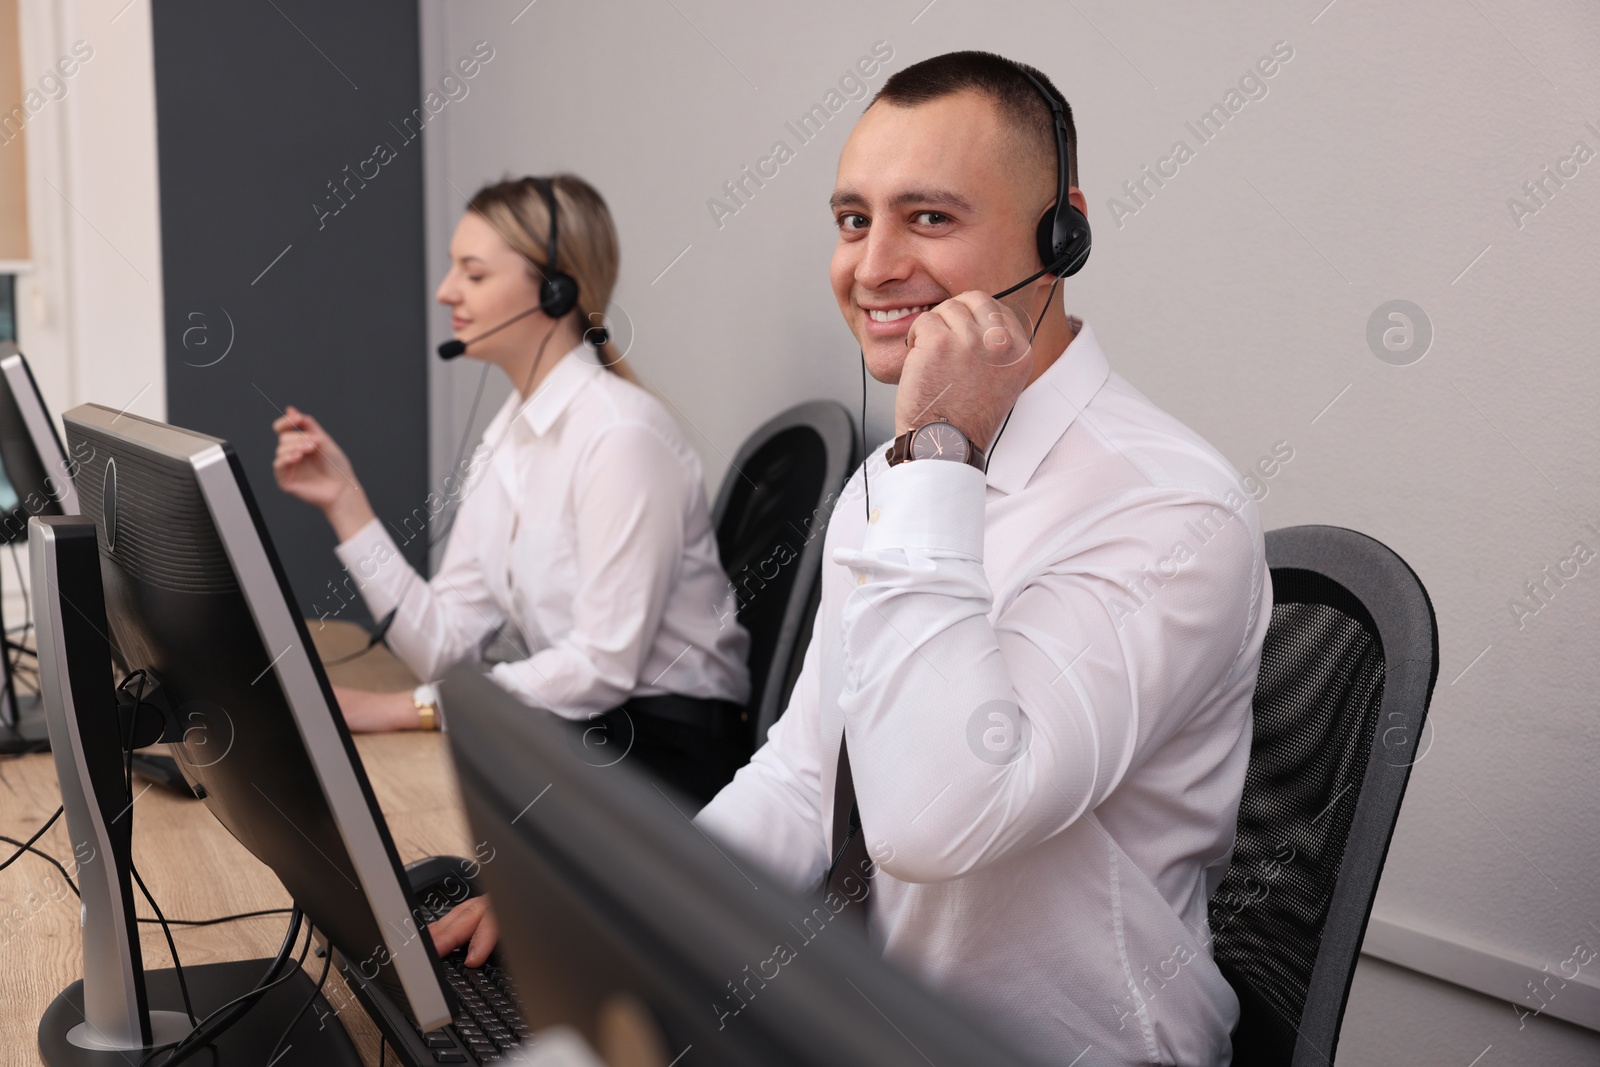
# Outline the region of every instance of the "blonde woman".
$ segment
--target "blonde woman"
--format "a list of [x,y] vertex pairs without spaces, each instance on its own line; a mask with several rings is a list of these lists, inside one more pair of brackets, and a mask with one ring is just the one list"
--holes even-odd
[[[435,296],[451,309],[456,348],[505,372],[515,390],[490,424],[456,490],[462,498],[438,573],[427,582],[410,567],[375,514],[345,454],[314,418],[291,407],[273,426],[279,437],[273,470],[281,489],[323,510],[340,541],[338,556],[357,581],[375,619],[394,613],[385,640],[419,678],[432,679],[504,635],[527,656],[492,667],[492,678],[527,704],[580,725],[596,763],[632,758],[693,796],[708,799],[737,769],[740,708],[748,697],[747,635],[733,619],[734,595],[719,563],[699,460],[662,403],[639,385],[603,331],[593,328],[609,303],[618,272],[619,248],[608,207],[591,185],[572,175],[499,182],[475,193],[451,240],[451,266]],[[416,692],[374,693],[335,687],[343,713],[352,730],[389,730],[436,726],[435,695],[425,685]]]

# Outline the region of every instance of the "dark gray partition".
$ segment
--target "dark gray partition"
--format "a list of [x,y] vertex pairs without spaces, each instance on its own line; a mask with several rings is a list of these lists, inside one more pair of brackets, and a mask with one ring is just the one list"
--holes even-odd
[[[425,506],[427,490],[426,324],[421,140],[414,111],[421,106],[416,3],[368,0],[329,4],[298,0],[246,5],[156,0],[153,20],[167,352],[168,418],[172,423],[227,438],[243,463],[301,607],[308,616],[368,619],[331,550],[335,540],[317,511],[280,493],[272,482],[270,421],[289,403],[315,414],[347,450],[376,509],[406,542],[404,519]],[[408,559],[423,564],[424,534],[403,544]]]

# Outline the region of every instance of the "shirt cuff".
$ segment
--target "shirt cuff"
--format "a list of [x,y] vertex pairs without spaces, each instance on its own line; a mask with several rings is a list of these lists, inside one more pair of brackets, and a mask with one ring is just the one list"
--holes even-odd
[[409,566],[379,519],[375,517],[348,539],[336,547],[335,552],[348,574],[354,577],[368,607],[376,618],[386,614],[399,602],[395,591]]
[[[532,667],[530,663],[531,655],[529,659],[494,664],[489,670],[489,677],[498,685],[523,703],[533,707],[546,707],[538,700],[535,689],[528,682],[528,671],[538,674],[537,668]],[[563,715],[563,717],[573,718],[578,716],[572,715]]]
[[871,486],[873,502],[861,551],[870,552],[896,548],[926,550],[978,559],[983,559],[985,478],[982,472],[965,463],[928,459],[903,462],[879,474]]

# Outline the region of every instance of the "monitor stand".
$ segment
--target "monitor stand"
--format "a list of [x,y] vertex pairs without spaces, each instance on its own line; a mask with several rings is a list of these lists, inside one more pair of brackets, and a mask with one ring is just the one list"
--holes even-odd
[[[182,1038],[192,1027],[182,1008],[174,970],[144,971],[131,876],[132,814],[127,798],[123,751],[95,526],[90,518],[56,516],[31,520],[31,550],[41,684],[67,826],[80,883],[83,978],[67,987],[45,1010],[38,1032],[39,1051],[47,1067],[127,1067],[143,1057],[136,1053]],[[292,1051],[279,1062],[358,1067],[361,1061],[338,1019],[329,1027],[325,1001],[295,1022],[296,1013],[312,998],[312,982],[297,966],[281,986],[275,987],[215,1041],[220,1053],[197,1061],[219,1066],[262,1067],[263,1056],[293,1022]],[[266,972],[268,961],[248,960],[184,968],[198,1018],[254,987]],[[175,722],[164,724],[163,737],[182,734]]]
[[[361,1059],[342,1025],[327,1025],[334,1011],[320,994],[311,1002],[316,983],[301,969],[275,987],[191,1062],[226,1067],[263,1067],[269,1050],[280,1049],[273,1067],[308,1064],[359,1067]],[[51,1067],[128,1067],[140,1057],[100,1040],[85,1019],[84,981],[74,982],[50,1004],[41,1020],[38,1034],[41,1059]],[[197,1018],[201,1018],[254,988],[272,961],[264,959],[185,966],[183,971]],[[192,1029],[185,1012],[174,969],[144,971],[153,1043],[160,1044],[178,1040]],[[293,1030],[284,1034],[293,1019]]]

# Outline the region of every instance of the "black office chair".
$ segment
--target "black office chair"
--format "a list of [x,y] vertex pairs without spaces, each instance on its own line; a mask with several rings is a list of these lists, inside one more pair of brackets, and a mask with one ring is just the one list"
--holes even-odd
[[1303,526],[1268,532],[1265,541],[1274,599],[1253,705],[1254,734],[1231,867],[1209,905],[1215,959],[1239,996],[1242,1016],[1233,1036],[1235,1067],[1324,1067],[1332,1061],[1355,965],[1438,671],[1438,631],[1427,591],[1403,559],[1373,538],[1334,526]]
[[824,532],[841,488],[860,461],[860,443],[848,410],[833,401],[811,401],[786,410],[761,427],[742,445],[721,485],[712,513],[720,555],[738,598],[737,617],[751,635],[749,666],[753,692],[744,716],[750,727],[748,750],[754,752],[784,708],[797,676],[820,597],[820,574]]

